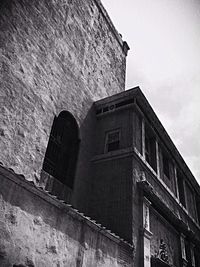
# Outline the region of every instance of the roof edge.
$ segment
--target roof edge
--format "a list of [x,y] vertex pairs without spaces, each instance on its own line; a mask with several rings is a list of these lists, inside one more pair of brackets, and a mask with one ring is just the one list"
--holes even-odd
[[1,175],[5,178],[10,180],[16,184],[22,187],[26,190],[46,201],[57,207],[62,209],[63,212],[67,211],[68,214],[74,218],[75,218],[80,221],[85,221],[88,226],[95,230],[102,233],[102,234],[108,238],[121,246],[126,247],[129,249],[133,250],[134,249],[133,245],[128,242],[114,233],[91,218],[87,216],[80,212],[71,205],[60,199],[56,196],[45,190],[41,187],[36,185],[33,181],[28,181],[23,174],[19,174],[15,173],[13,169],[3,166],[1,162],[0,163],[0,175]]
[[101,1],[99,0],[94,0],[94,2],[103,16],[105,20],[110,28],[111,31],[115,37],[117,41],[121,47],[124,54],[125,54],[126,57],[128,53],[128,50],[130,50],[130,48],[126,41],[123,41],[121,34],[118,32],[113,23],[111,19],[103,5]]
[[143,93],[139,86],[136,87],[132,88],[119,93],[112,96],[107,97],[97,101],[94,104],[96,108],[97,109],[102,107],[106,105],[111,105],[115,102],[119,101],[120,100],[131,98],[135,98],[137,102],[136,105],[140,104],[140,106],[139,107],[144,114],[152,123],[159,137],[166,146],[171,153],[175,159],[177,161],[178,165],[185,175],[189,180],[200,197],[200,186],[192,172],[188,166],[180,153],[169,135],[162,124],[149,102]]

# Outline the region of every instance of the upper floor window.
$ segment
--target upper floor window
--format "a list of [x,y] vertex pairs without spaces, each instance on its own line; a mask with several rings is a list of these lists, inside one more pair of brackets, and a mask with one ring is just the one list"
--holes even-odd
[[163,157],[163,172],[166,177],[170,179],[170,165],[168,157],[164,154]]
[[162,146],[159,150],[160,168],[160,172],[161,178],[172,192],[173,192],[176,197],[177,194],[177,188],[175,176],[175,167],[173,159],[169,152],[163,147]]
[[198,222],[200,226],[200,197],[196,196],[196,204],[197,212]]
[[145,158],[146,160],[155,171],[157,171],[157,167],[156,150],[156,138],[151,128],[146,125],[145,126]]
[[191,185],[186,181],[185,184],[186,200],[186,206],[189,213],[194,219],[198,219],[196,217],[196,211],[195,207],[196,203],[195,198],[195,193]]
[[190,241],[189,241],[185,239],[185,245],[186,259],[188,263],[187,262],[187,266],[192,266],[192,259],[191,255],[192,257],[191,252]]
[[106,136],[105,145],[105,152],[109,152],[111,151],[118,150],[120,147],[120,132],[119,130],[115,130],[113,131],[107,132]]
[[194,251],[195,261],[195,265],[196,267],[200,266],[200,251],[198,246],[195,246]]
[[177,181],[178,185],[179,199],[181,203],[184,207],[186,207],[185,194],[184,180],[179,170],[177,170]]
[[170,161],[168,153],[163,149],[162,152],[162,158],[163,172],[164,176],[168,178],[168,179],[172,178],[170,176]]
[[54,118],[49,140],[44,160],[43,166],[43,170],[50,174],[64,184],[65,184],[72,189],[73,187],[75,173],[79,147],[78,126],[76,121],[74,117],[70,113],[66,111],[62,111],[59,116]]
[[137,149],[140,154],[142,154],[142,117],[138,112],[134,112],[133,115],[133,123],[134,139],[134,145]]

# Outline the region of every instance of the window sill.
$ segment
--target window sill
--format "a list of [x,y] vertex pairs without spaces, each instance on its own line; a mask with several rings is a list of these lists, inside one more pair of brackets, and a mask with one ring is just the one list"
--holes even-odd
[[97,155],[93,157],[91,161],[94,162],[102,161],[102,160],[106,161],[107,160],[111,160],[115,158],[119,158],[128,157],[132,155],[133,155],[133,149],[132,147],[128,147],[128,148],[121,149],[113,151],[107,152],[106,153]]

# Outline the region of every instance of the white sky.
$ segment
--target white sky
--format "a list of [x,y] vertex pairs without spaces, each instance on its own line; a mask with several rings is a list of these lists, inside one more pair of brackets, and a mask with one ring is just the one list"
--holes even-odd
[[194,175],[200,183],[200,113],[200,7],[200,0],[101,0],[111,18],[117,30],[122,34],[123,38],[129,45],[131,49],[129,52],[127,60],[127,75],[126,88],[129,89],[135,86],[139,85],[145,95],[181,154]]

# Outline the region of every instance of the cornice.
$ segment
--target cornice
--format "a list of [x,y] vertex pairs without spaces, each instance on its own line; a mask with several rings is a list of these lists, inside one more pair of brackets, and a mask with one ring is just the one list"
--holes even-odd
[[[119,93],[100,100],[95,102],[94,104],[97,114],[97,118],[103,117],[103,116],[112,114],[112,113],[125,108],[130,109],[137,109],[141,114],[145,120],[147,120],[154,130],[158,139],[160,144],[165,146],[169,153],[176,163],[178,167],[183,173],[186,178],[191,184],[193,188],[196,192],[200,199],[200,186],[189,168],[170,137],[159,119],[148,101],[144,95],[139,87],[135,87],[133,88]],[[120,103],[131,100],[131,103],[123,105]],[[120,107],[116,106],[120,104]]]
[[102,4],[100,0],[94,0],[94,2],[103,16],[111,31],[115,37],[117,41],[121,47],[123,52],[125,55],[126,57],[129,49],[130,49],[127,43],[128,42],[123,41],[122,38],[121,33],[120,35],[118,31],[117,31],[115,27],[106,10]]

